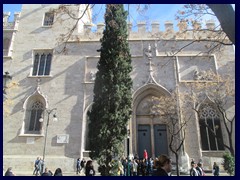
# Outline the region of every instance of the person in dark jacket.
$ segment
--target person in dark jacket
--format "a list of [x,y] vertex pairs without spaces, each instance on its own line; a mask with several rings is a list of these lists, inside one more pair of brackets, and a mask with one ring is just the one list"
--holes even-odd
[[5,173],[5,176],[15,176],[15,175],[12,171],[12,167],[9,167]]
[[57,168],[55,171],[54,176],[62,176],[62,172],[61,168]]
[[205,173],[202,166],[202,162],[198,162],[196,169],[198,173],[198,176],[205,176]]
[[214,162],[213,169],[213,175],[215,176],[219,176],[219,167],[216,162]]
[[85,175],[88,176],[94,176],[95,175],[95,171],[93,165],[92,160],[88,160],[86,164],[85,171]]
[[172,170],[172,166],[171,159],[166,155],[160,155],[160,157],[158,159],[158,166],[156,170],[153,174],[155,176],[169,176],[169,174]]
[[85,168],[85,164],[86,162],[84,158],[83,157],[80,163],[80,173],[81,171],[82,170]]
[[49,170],[47,169],[49,168],[45,168],[44,174],[43,172],[41,176],[52,176],[52,172]]
[[197,166],[197,165],[193,159],[192,159],[191,163],[190,176],[199,176],[199,174],[196,168]]

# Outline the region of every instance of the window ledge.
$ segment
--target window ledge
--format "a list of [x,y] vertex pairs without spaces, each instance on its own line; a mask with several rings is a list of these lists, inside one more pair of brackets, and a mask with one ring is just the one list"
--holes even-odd
[[4,59],[8,59],[12,60],[13,59],[12,56],[3,56]]
[[19,134],[19,137],[44,137],[44,134]]
[[44,28],[51,28],[53,26],[51,25],[46,26],[48,25],[46,25],[41,26]]
[[223,150],[202,150],[202,152],[207,153],[221,152],[226,152]]
[[30,75],[27,77],[32,78],[52,78],[54,76],[50,75],[38,76],[34,76]]

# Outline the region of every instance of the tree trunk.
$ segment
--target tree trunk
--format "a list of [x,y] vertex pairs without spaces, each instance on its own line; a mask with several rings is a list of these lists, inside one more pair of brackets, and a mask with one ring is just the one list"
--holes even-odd
[[177,152],[172,152],[175,154],[176,162],[176,170],[177,176],[180,176],[179,168],[178,161],[179,157]]
[[218,19],[220,23],[223,30],[226,34],[232,43],[235,45],[235,12],[231,4],[207,4],[211,9],[214,13]]
[[178,153],[175,153],[176,161],[176,168],[177,176],[180,176],[179,167],[179,161],[178,163],[179,159]]

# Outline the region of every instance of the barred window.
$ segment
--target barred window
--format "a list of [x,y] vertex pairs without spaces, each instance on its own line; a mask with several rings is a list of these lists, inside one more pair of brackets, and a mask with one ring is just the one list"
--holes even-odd
[[45,26],[49,26],[53,25],[54,18],[54,14],[52,13],[45,13],[44,22],[43,26],[44,25]]
[[46,76],[50,75],[51,64],[52,58],[52,53],[36,53],[34,57],[34,62],[33,67],[32,76]]
[[43,115],[44,107],[42,103],[38,101],[37,101],[35,102],[34,102],[29,112],[30,114],[29,124],[28,131],[31,133],[39,132],[41,128],[39,120],[42,116]]
[[205,104],[200,110],[200,114],[199,121],[201,138],[202,150],[214,151],[219,150],[224,150],[222,133],[220,120],[219,116],[217,112],[213,107],[208,104]]

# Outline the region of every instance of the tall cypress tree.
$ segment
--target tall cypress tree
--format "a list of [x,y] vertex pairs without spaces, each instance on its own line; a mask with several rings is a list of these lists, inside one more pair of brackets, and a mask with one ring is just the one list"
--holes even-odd
[[132,96],[131,92],[132,86],[132,80],[129,73],[132,71],[130,50],[127,38],[128,37],[127,30],[127,13],[122,4],[106,4],[105,23],[105,29],[103,32],[103,36],[101,39],[100,59],[97,65],[98,71],[96,74],[94,89],[93,105],[88,114],[90,122],[89,123],[89,133],[90,157],[97,160],[100,166],[100,170],[103,175],[111,175],[110,172],[111,168],[109,164],[112,160],[113,157],[118,156],[123,148],[123,143],[127,133],[127,123],[130,118],[132,110]]

